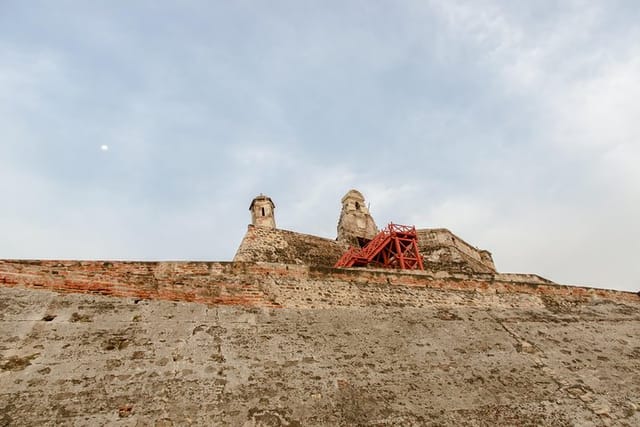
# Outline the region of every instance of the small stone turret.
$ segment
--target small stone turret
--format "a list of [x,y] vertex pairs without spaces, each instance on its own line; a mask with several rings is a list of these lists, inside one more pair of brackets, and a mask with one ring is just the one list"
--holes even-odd
[[365,199],[359,191],[352,189],[342,198],[342,208],[337,229],[338,234],[337,241],[359,246],[362,240],[371,240],[378,232],[377,227],[365,203]]
[[276,228],[274,209],[275,211],[275,205],[271,199],[267,196],[261,194],[252,200],[249,210],[251,211],[252,223],[253,226],[263,227],[272,229]]

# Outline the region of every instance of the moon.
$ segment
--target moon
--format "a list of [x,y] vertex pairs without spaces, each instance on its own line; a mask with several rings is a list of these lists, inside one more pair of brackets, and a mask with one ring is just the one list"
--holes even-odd
[[100,146],[101,151],[104,151],[105,152],[109,150],[109,146],[105,144],[104,144]]

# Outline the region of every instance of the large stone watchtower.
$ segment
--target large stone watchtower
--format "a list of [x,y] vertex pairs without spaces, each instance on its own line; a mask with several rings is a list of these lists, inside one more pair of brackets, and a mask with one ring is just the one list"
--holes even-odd
[[261,194],[252,200],[249,210],[251,211],[252,225],[262,227],[274,229],[276,227],[274,211],[275,209],[275,205],[271,199],[267,196]]
[[370,240],[378,233],[377,227],[365,203],[365,199],[359,191],[352,189],[342,198],[342,208],[337,229],[338,234],[337,239],[339,241],[360,246],[363,241]]

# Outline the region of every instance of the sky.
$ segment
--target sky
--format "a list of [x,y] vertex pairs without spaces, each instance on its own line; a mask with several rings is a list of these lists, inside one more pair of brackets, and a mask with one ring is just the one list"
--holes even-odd
[[0,258],[167,260],[231,260],[250,222],[249,203],[261,192],[275,200],[277,227],[335,239],[341,198],[351,187],[362,191],[379,228],[391,221],[426,228],[448,228],[472,245],[491,251],[500,272],[534,273],[560,283],[640,291],[640,8],[636,1],[349,0],[333,1],[44,1],[0,0]]

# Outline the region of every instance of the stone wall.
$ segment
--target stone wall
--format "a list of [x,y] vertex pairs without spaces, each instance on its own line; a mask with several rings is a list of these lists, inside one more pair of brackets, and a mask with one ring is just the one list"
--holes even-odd
[[336,241],[316,236],[279,229],[271,229],[249,225],[247,232],[236,253],[233,261],[246,262],[268,262],[277,263],[333,266],[348,247]]
[[392,305],[422,307],[447,292],[445,299],[456,298],[460,295],[477,305],[493,304],[497,299],[517,301],[532,295],[536,298],[559,298],[583,301],[602,299],[620,302],[639,302],[640,298],[634,293],[584,287],[557,285],[535,275],[515,274],[494,274],[474,275],[379,269],[337,269],[328,267],[263,263],[219,262],[120,262],[98,261],[8,261],[0,261],[0,286],[51,290],[60,292],[92,294],[143,299],[195,302],[211,305],[239,305],[255,307],[322,308],[380,305]]
[[[17,286],[66,292],[94,294],[142,299],[152,299],[196,302],[208,304],[263,306],[267,307],[276,305],[257,283],[244,273],[244,266],[240,264],[213,262],[132,262],[85,261],[0,261],[0,286]],[[261,274],[260,268],[257,267],[250,273],[257,276]]]
[[490,252],[476,248],[446,229],[441,228],[439,229],[417,229],[419,247],[420,251],[424,258],[425,262],[425,267],[437,270],[445,270],[453,272],[484,273],[491,273],[496,271]]
[[215,425],[244,426],[405,425],[610,425],[633,426],[640,424],[640,297],[631,293],[556,285],[534,275],[462,274],[343,269],[265,263],[0,261],[0,425],[122,425],[126,426]]

